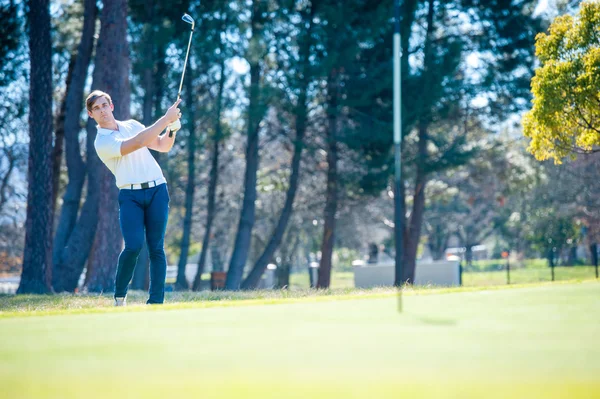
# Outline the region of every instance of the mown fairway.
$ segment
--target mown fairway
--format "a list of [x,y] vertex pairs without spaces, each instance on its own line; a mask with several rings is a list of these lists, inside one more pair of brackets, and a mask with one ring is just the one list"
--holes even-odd
[[588,398],[600,396],[600,282],[584,282],[509,289],[439,294],[403,295],[404,313],[397,313],[397,297],[315,301],[309,299],[275,305],[223,306],[190,309],[130,308],[110,310],[106,313],[16,317],[0,313],[0,398],[122,398],[139,397],[150,398],[217,397],[240,398],[396,398],[401,397],[414,398]]

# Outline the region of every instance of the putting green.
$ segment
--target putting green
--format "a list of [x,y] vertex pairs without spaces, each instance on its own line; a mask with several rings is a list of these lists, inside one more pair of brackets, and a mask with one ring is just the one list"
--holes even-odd
[[120,312],[0,318],[0,397],[15,398],[195,397],[268,398],[399,398],[508,398],[583,398],[600,397],[600,282],[586,282],[514,289],[443,294],[404,296],[402,313],[397,312],[397,298],[288,303],[279,305],[237,306],[194,309]]

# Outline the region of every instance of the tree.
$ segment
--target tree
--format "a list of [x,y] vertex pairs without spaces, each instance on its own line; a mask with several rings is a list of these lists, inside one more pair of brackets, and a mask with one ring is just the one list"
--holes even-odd
[[[197,272],[193,282],[192,289],[196,291],[201,288],[202,274],[204,271],[209,251],[211,238],[214,233],[213,228],[216,212],[216,199],[220,167],[221,147],[227,134],[227,130],[222,121],[224,106],[224,95],[227,73],[225,62],[227,55],[225,38],[220,35],[217,42],[219,55],[218,66],[218,73],[217,92],[214,98],[214,107],[212,125],[212,129],[213,133],[210,138],[211,146],[211,164],[209,174],[209,180],[207,194],[207,210],[205,227],[200,256],[198,260]],[[226,7],[223,7],[222,13],[220,21],[216,21],[219,32],[223,31],[228,25],[231,19]],[[212,271],[222,271],[221,264],[217,249],[213,245],[212,258]]]
[[[178,81],[175,73],[172,80],[167,74],[165,59],[167,47],[175,38],[179,39],[189,25],[179,21],[181,14],[189,9],[189,1],[181,0],[165,3],[153,0],[148,1],[130,0],[128,4],[133,23],[130,30],[132,38],[132,67],[134,79],[137,75],[140,83],[132,85],[143,91],[141,96],[142,110],[141,121],[145,126],[149,126],[162,115],[162,101],[165,96],[165,82],[172,81]],[[144,240],[142,249],[137,261],[131,287],[135,289],[147,289],[149,282],[149,255],[146,240]],[[162,168],[167,155],[153,150],[149,150]],[[187,46],[187,33],[184,40]],[[177,44],[177,48],[181,49],[182,45]]]
[[[90,201],[95,201],[94,190],[89,190],[92,185],[88,178],[88,199],[84,208],[86,212],[79,213],[82,193],[88,169],[94,166],[95,149],[91,148],[92,154],[88,150],[87,163],[83,160],[80,147],[79,136],[81,129],[81,113],[83,106],[83,93],[93,49],[95,24],[97,15],[97,9],[95,0],[84,0],[83,24],[80,41],[76,53],[72,56],[61,113],[61,123],[57,124],[57,138],[55,142],[55,152],[59,142],[59,131],[63,131],[65,142],[65,154],[68,171],[68,181],[65,191],[54,243],[53,254],[54,271],[53,276],[53,289],[58,292],[75,290],[92,244],[95,231],[97,214],[93,212],[88,212]],[[60,169],[55,165],[55,172]],[[55,193],[58,187],[54,187]]]
[[293,142],[293,155],[291,165],[291,170],[285,203],[275,228],[267,245],[242,285],[243,289],[256,288],[263,274],[282,240],[293,211],[293,206],[299,182],[300,168],[306,130],[308,109],[308,89],[313,77],[310,63],[311,51],[313,40],[313,17],[315,13],[315,7],[309,3],[302,9],[299,27],[306,27],[306,31],[300,35],[297,75],[292,78],[290,85],[296,89],[292,95],[297,95],[296,103],[294,107],[295,129],[295,136]]
[[536,38],[536,53],[541,64],[536,70],[531,86],[533,95],[532,108],[523,118],[524,135],[532,139],[528,150],[539,160],[552,159],[559,164],[563,158],[577,154],[600,151],[600,100],[598,93],[600,82],[600,2],[590,1],[581,4],[579,14],[575,17],[567,15],[557,17],[551,25],[548,34],[540,33]]
[[249,104],[247,110],[247,125],[246,168],[244,178],[244,195],[242,208],[240,214],[238,229],[226,279],[226,288],[230,290],[237,290],[241,287],[243,273],[250,248],[252,230],[255,220],[256,185],[259,162],[259,137],[260,123],[263,119],[266,109],[265,96],[261,79],[267,47],[265,43],[265,27],[269,13],[269,3],[261,0],[253,0],[252,5],[250,26],[251,36],[247,51],[246,58],[250,66]]
[[0,87],[6,85],[15,79],[15,75],[18,69],[14,63],[16,57],[15,50],[17,50],[20,43],[19,31],[21,26],[17,12],[17,4],[12,0],[7,3],[3,2],[0,6]]
[[[102,90],[110,94],[115,107],[114,113],[116,120],[126,120],[130,118],[130,96],[129,75],[130,71],[129,48],[127,40],[127,2],[123,0],[105,1],[101,16],[101,26],[96,53],[95,66],[92,88]],[[86,285],[90,291],[103,292],[114,290],[114,277],[116,269],[118,256],[123,244],[122,237],[119,226],[117,197],[118,191],[115,182],[115,178],[105,165],[100,165],[97,179],[100,185],[100,192],[98,222],[94,244],[88,263],[88,273]]]
[[552,208],[540,208],[535,211],[533,222],[533,232],[529,238],[532,242],[535,248],[548,259],[548,263],[550,267],[556,266],[556,261],[565,247],[570,246],[573,241],[579,239],[580,231],[576,223],[572,218],[558,214]]
[[[192,232],[194,194],[197,188],[196,164],[197,150],[203,148],[204,142],[196,132],[199,123],[195,123],[201,115],[208,115],[208,128],[212,133],[214,151],[208,191],[207,223],[205,227],[205,235],[198,263],[197,273],[192,286],[198,288],[206,260],[214,214],[214,201],[217,183],[219,156],[219,146],[222,139],[222,128],[221,121],[223,105],[223,94],[226,82],[225,61],[229,54],[225,51],[226,43],[225,37],[221,33],[230,27],[231,20],[227,2],[222,1],[211,3],[202,3],[201,7],[196,7],[196,15],[199,15],[201,22],[197,35],[205,39],[192,49],[197,68],[205,73],[195,75],[193,70],[189,70],[189,80],[186,84],[190,93],[186,106],[190,109],[187,149],[188,153],[187,172],[187,179],[185,191],[185,210],[177,277],[175,287],[179,289],[189,289],[185,275]],[[192,104],[195,98],[198,102],[207,97],[209,106],[200,110],[200,105]],[[213,102],[211,89],[216,86],[217,92]],[[213,71],[218,71],[219,77],[212,80]],[[197,83],[193,84],[192,79],[194,75],[198,76]],[[195,86],[197,91],[192,91]],[[203,125],[201,130],[206,130]]]
[[17,294],[51,292],[52,255],[52,221],[53,217],[52,198],[52,160],[51,156],[52,146],[52,72],[49,0],[29,0],[27,17],[29,32],[30,65],[29,118],[29,134],[30,138],[29,153],[27,211],[25,247],[21,279]]
[[[330,284],[333,251],[336,241],[336,224],[345,194],[348,178],[343,167],[348,161],[352,138],[359,129],[350,128],[355,119],[350,112],[362,106],[368,109],[366,113],[362,108],[360,115],[370,115],[378,113],[373,106],[382,90],[380,80],[387,70],[381,67],[381,63],[371,62],[371,56],[379,61],[377,50],[385,49],[386,43],[382,38],[390,30],[382,28],[389,19],[390,2],[380,3],[364,1],[341,2],[333,0],[324,2],[319,7],[317,17],[323,22],[314,27],[319,41],[316,45],[319,64],[317,78],[323,82],[323,92],[321,96],[324,138],[322,146],[326,155],[326,178],[325,201],[323,213],[323,228],[317,288],[327,288]],[[354,142],[362,142],[363,147],[370,148],[372,143],[379,140],[379,136],[374,134],[354,138]],[[387,65],[390,59],[388,54],[382,65]],[[370,85],[365,85],[365,81],[371,81]]]

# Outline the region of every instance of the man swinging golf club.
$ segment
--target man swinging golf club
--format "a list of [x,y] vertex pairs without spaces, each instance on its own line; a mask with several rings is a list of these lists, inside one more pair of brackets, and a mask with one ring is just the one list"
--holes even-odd
[[119,188],[119,212],[120,226],[125,242],[125,246],[119,257],[116,276],[114,297],[116,306],[125,306],[128,286],[132,278],[137,259],[143,244],[143,239],[147,240],[150,262],[150,284],[148,304],[163,304],[166,272],[166,258],[164,250],[164,238],[168,217],[169,196],[165,179],[159,165],[149,151],[151,149],[161,152],[168,152],[174,144],[175,135],[158,135],[180,118],[179,99],[168,109],[166,113],[151,126],[147,127],[135,120],[117,121],[113,115],[114,106],[109,94],[96,90],[89,94],[86,100],[87,114],[98,123],[95,148],[100,159],[116,177],[116,184]]
[[[115,306],[125,306],[128,286],[132,278],[139,253],[142,247],[145,233],[150,257],[150,283],[148,304],[162,304],[164,300],[164,290],[167,264],[164,249],[164,237],[167,225],[169,197],[165,179],[159,166],[148,149],[152,149],[161,152],[167,152],[172,148],[175,138],[174,133],[181,128],[180,120],[181,113],[178,107],[195,25],[195,21],[186,13],[181,19],[191,25],[191,30],[177,100],[160,119],[148,128],[135,120],[123,121],[116,121],[113,115],[114,106],[108,94],[97,90],[90,93],[86,100],[87,114],[98,123],[98,131],[95,143],[95,147],[99,157],[116,177],[116,183],[119,188],[119,209],[120,227],[126,244],[119,257],[115,285]],[[158,136],[165,128],[169,134]]]

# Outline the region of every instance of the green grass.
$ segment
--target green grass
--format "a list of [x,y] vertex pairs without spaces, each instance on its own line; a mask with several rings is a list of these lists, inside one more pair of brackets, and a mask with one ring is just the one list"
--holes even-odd
[[[471,267],[473,269],[468,271],[489,271],[504,270],[506,263],[506,259],[489,259],[485,260],[477,260],[473,261]],[[548,269],[548,263],[547,259],[533,258],[535,259],[511,260],[511,264],[513,268],[542,269]]]
[[[535,260],[528,263],[528,268],[511,269],[510,278],[512,284],[521,284],[538,282],[551,281],[551,269],[546,266],[541,267],[540,263]],[[496,271],[476,272],[463,272],[463,285],[467,287],[477,287],[497,285],[504,285],[507,283],[506,270],[500,270]],[[593,266],[576,266],[572,267],[555,267],[555,281],[574,280],[582,280],[595,278],[595,270]],[[345,289],[354,287],[354,276],[353,272],[338,271],[332,270],[331,287],[336,288]],[[309,280],[308,273],[295,273],[290,276],[290,285],[292,288],[303,289],[309,287]]]
[[[507,274],[505,269],[500,271],[486,272],[467,272],[463,273],[463,286],[484,286],[502,284],[507,284]],[[548,267],[540,268],[530,267],[532,268],[515,269],[510,271],[510,282],[518,284],[530,283],[546,281],[551,281],[551,269]],[[577,266],[573,267],[554,267],[555,281],[579,279],[591,279],[595,278],[595,270],[593,266]]]
[[[0,297],[0,367],[0,398],[103,398],[107,397],[180,398],[184,397],[221,398],[478,398],[600,398],[600,321],[600,283],[594,282],[539,284],[517,288],[498,286],[493,289],[469,288],[408,290],[402,300],[404,311],[399,314],[394,290],[334,290],[315,296],[306,291],[281,294],[255,293],[246,297],[224,292],[208,298],[192,294],[170,294],[171,305],[160,307],[138,305],[123,309],[111,308],[108,296],[86,296]],[[29,310],[43,309],[63,312],[52,316],[37,316]],[[91,301],[87,310],[102,309],[103,313],[81,313],[86,304],[79,301]],[[141,301],[145,295],[136,292],[134,302]]]

